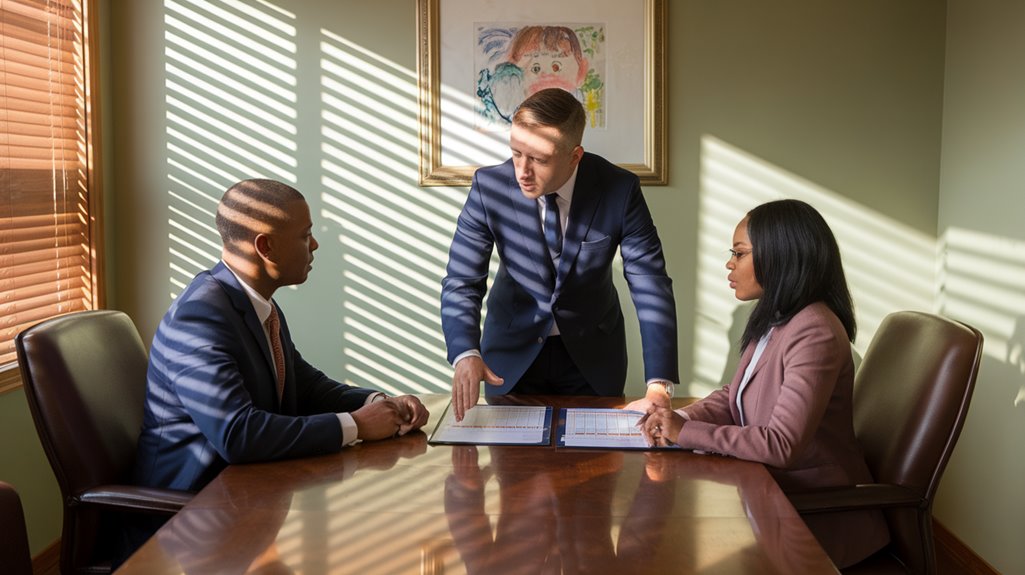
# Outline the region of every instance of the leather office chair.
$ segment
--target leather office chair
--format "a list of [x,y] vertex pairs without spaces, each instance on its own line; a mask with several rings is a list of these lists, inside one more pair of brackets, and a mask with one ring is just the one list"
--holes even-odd
[[172,515],[192,497],[190,493],[141,487],[130,485],[143,413],[147,365],[147,353],[132,320],[122,312],[103,310],[74,313],[46,320],[16,335],[15,344],[26,395],[38,434],[62,493],[64,518],[62,532],[60,565],[62,573],[109,571],[114,547],[96,534],[113,530],[106,528],[117,512],[126,511]]
[[842,488],[832,488],[787,494],[801,514],[873,508],[884,509],[891,536],[889,547],[843,573],[936,573],[936,563],[931,511],[934,495],[965,420],[982,356],[983,335],[973,327],[932,314],[903,311],[891,314],[884,319],[868,349],[856,376],[853,401],[854,428],[876,483]]
[[0,538],[0,568],[5,573],[11,575],[32,575],[31,557],[22,505],[16,490],[10,485],[0,480],[0,533],[4,534]]

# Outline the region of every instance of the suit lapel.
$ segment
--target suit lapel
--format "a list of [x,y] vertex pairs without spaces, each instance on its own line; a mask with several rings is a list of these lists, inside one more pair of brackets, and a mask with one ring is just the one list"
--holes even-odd
[[600,201],[600,187],[594,184],[595,175],[588,165],[590,158],[585,154],[579,165],[568,217],[567,228],[564,232],[563,250],[560,258],[556,282],[557,288],[572,267],[579,253],[581,245],[592,222]]
[[[212,271],[212,274],[223,287],[233,306],[242,318],[251,335],[257,342],[263,354],[266,366],[272,382],[276,379],[276,371],[273,361],[273,357],[265,333],[250,299],[233,273],[226,266],[223,262],[219,262]],[[288,372],[288,355],[286,352],[286,375]],[[284,320],[282,316],[282,326],[284,326]],[[282,337],[284,343],[284,327]]]
[[523,243],[535,265],[538,276],[542,279],[542,285],[554,286],[554,266],[545,242],[540,220],[538,204],[536,199],[527,198],[520,189],[514,176],[510,176],[507,188],[507,196],[510,201],[518,223]]

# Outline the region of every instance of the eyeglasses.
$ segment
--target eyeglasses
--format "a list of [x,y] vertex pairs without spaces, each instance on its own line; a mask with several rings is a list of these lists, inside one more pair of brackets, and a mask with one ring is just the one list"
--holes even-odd
[[731,255],[731,259],[735,259],[739,261],[744,257],[750,254],[750,252],[739,252],[733,249],[729,249],[728,251]]

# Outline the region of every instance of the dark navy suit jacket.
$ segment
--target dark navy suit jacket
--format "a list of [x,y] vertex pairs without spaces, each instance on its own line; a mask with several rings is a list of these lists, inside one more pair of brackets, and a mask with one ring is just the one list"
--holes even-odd
[[[625,383],[627,360],[624,319],[612,276],[614,255],[621,250],[625,276],[640,323],[646,379],[662,378],[678,382],[678,359],[676,313],[671,280],[666,273],[662,247],[635,175],[593,154],[585,153],[579,165],[558,271],[554,269],[541,228],[537,201],[526,197],[517,185],[512,160],[476,171],[452,241],[446,275],[442,283],[441,314],[449,361],[471,349],[479,349],[486,364],[505,381],[498,389],[488,386],[486,392],[504,394],[511,390],[537,356],[556,318],[565,347],[587,381],[602,395],[622,394]],[[501,264],[487,300],[487,313],[482,334],[479,326],[492,249],[497,249]]]
[[144,420],[138,447],[136,478],[138,484],[196,491],[201,488],[229,463],[243,463],[337,452],[342,448],[342,431],[336,412],[350,412],[362,407],[372,391],[335,382],[305,361],[294,346],[284,315],[280,314],[286,371],[286,383],[280,403],[277,397],[275,370],[266,337],[251,302],[232,272],[221,262],[213,270],[201,272],[171,306],[159,325],[151,347]]

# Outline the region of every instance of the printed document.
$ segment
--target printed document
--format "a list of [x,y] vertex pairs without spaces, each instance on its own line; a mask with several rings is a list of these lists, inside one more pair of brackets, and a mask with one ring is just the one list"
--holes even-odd
[[610,408],[563,408],[558,435],[558,445],[565,447],[589,447],[613,449],[657,449],[646,443],[637,422],[645,414],[641,412]]
[[431,436],[429,442],[445,444],[451,443],[485,445],[550,445],[552,407],[543,406],[477,405],[466,412],[462,421],[456,422],[454,411],[450,403]]

